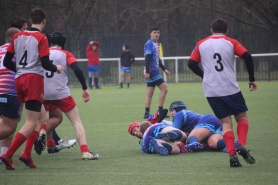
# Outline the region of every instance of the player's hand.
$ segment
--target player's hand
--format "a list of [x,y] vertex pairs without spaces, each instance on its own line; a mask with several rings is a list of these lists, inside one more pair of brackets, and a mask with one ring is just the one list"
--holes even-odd
[[94,42],[95,41],[91,41],[88,43],[92,45]]
[[170,72],[167,70],[163,71],[167,74],[165,75],[170,75]]
[[149,73],[145,73],[145,78],[147,81],[150,77],[150,74]]
[[57,71],[57,74],[61,74],[61,73],[63,69],[61,65],[56,65],[57,69],[56,73]]
[[83,90],[82,96],[83,100],[85,103],[89,101],[90,99],[90,92],[86,89],[87,90]]
[[254,91],[257,90],[258,87],[256,82],[255,81],[253,82],[249,82],[249,87],[250,91]]

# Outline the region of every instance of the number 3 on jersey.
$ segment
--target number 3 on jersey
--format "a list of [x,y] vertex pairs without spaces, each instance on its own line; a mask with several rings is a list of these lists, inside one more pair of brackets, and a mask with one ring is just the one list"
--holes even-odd
[[19,66],[20,65],[24,66],[21,68],[26,68],[24,67],[28,65],[27,60],[27,50],[25,50],[25,51],[19,62]]
[[224,69],[222,62],[221,63],[222,58],[220,54],[219,53],[215,53],[213,56],[213,59],[217,59],[216,63],[217,62],[219,65],[215,66],[215,70],[219,72],[223,71],[223,67]]

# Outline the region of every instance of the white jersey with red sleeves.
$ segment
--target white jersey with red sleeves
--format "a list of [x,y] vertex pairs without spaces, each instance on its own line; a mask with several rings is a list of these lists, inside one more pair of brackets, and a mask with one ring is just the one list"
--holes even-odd
[[54,72],[46,71],[45,70],[44,79],[44,91],[45,89],[44,96],[44,100],[59,100],[67,97],[70,96],[70,91],[67,85],[68,81],[67,70],[67,66],[69,66],[73,63],[78,61],[77,60],[73,55],[73,54],[67,51],[60,49],[56,47],[51,47],[50,50],[50,61],[51,61],[56,65],[61,65],[63,69],[61,74],[58,74]]
[[38,31],[24,31],[14,35],[11,44],[7,49],[10,53],[14,53],[16,57],[16,70],[17,68],[16,78],[17,78],[22,75],[27,74],[33,73],[38,74],[42,76],[44,71],[41,65],[40,57],[48,56],[49,54],[49,49],[47,37]]
[[[0,94],[3,94],[12,95],[16,96],[15,83],[15,77],[16,73],[15,72],[8,69],[3,65],[3,61],[6,53],[7,51],[7,49],[10,44],[11,43],[7,43],[1,46],[0,47]],[[15,62],[15,58],[13,58],[13,62]]]
[[235,55],[241,57],[243,53],[247,51],[237,40],[233,39],[222,34],[215,34],[198,42],[191,55],[190,59],[197,62],[201,62],[204,73],[203,80],[203,85],[205,97],[214,97],[231,95],[241,91],[236,80],[235,69],[234,70]]

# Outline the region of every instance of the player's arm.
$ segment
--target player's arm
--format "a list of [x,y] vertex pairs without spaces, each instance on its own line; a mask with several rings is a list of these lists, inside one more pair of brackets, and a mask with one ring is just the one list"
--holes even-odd
[[243,59],[245,63],[249,76],[249,80],[250,82],[254,82],[255,81],[254,72],[254,65],[252,56],[247,50],[241,57],[241,59]]
[[97,47],[97,50],[100,46],[100,42],[98,41],[94,41],[94,43]]
[[151,59],[151,54],[147,54],[145,57],[145,63],[146,73],[149,73],[149,66]]
[[5,57],[3,61],[3,65],[7,68],[15,72],[16,72],[16,65],[13,61],[12,63],[12,60],[14,56],[14,54],[9,52],[10,51],[7,51]]
[[85,90],[87,89],[87,87],[85,79],[83,72],[79,66],[78,66],[77,62],[75,62],[70,65],[71,69],[73,69],[74,72],[76,77],[77,77],[82,86],[82,89]]
[[57,66],[53,64],[52,63],[49,59],[49,55],[42,57],[40,57],[42,67],[46,70],[53,72],[57,72]]
[[165,66],[163,64],[161,59],[159,57],[159,66],[164,72],[166,70]]
[[196,75],[200,76],[203,80],[203,74],[204,74],[203,70],[199,67],[198,62],[195,61],[191,59],[190,58],[188,62],[188,66]]
[[179,113],[179,112],[175,114],[172,125],[172,127],[179,129],[181,129],[184,121],[183,113],[180,111],[182,113]]

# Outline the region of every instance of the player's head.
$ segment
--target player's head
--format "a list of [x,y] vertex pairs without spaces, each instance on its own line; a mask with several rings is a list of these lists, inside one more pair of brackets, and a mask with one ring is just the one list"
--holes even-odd
[[13,27],[12,27],[8,29],[7,29],[6,33],[6,37],[4,38],[6,38],[6,42],[10,42],[12,39],[13,35],[21,31],[17,28]]
[[212,24],[211,29],[213,33],[219,33],[226,34],[228,30],[228,25],[226,20],[220,18],[215,20],[212,22]]
[[38,8],[34,8],[30,13],[30,18],[31,24],[41,24],[41,23],[45,24],[46,22],[46,15],[44,11],[42,9]]
[[150,34],[151,40],[152,40],[156,42],[158,41],[160,35],[160,31],[158,27],[154,27],[150,30]]
[[57,45],[61,47],[62,47],[63,50],[66,42],[66,37],[62,32],[56,31],[52,33],[51,40],[51,44],[52,46]]
[[175,114],[176,113],[182,110],[186,109],[186,105],[181,101],[174,101],[176,102],[172,102],[170,105],[169,110],[171,114],[172,118]]
[[20,30],[21,31],[27,30],[28,24],[27,26],[27,21],[25,19],[18,16],[15,16],[12,21],[11,23],[11,27],[14,27]]
[[143,135],[147,129],[151,126],[152,126],[151,122],[147,121],[145,121],[141,123],[139,129],[140,127],[140,131],[142,134]]
[[128,127],[128,132],[133,136],[135,136],[141,139],[142,138],[142,134],[139,129],[140,125],[140,123],[138,122],[131,122]]
[[129,50],[129,45],[125,44],[123,44],[122,50],[125,51]]

